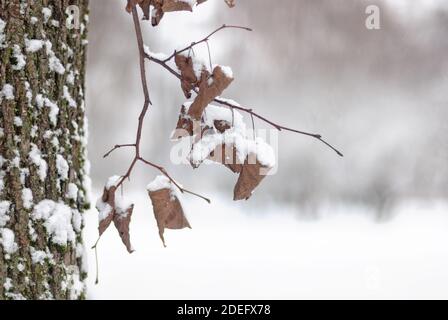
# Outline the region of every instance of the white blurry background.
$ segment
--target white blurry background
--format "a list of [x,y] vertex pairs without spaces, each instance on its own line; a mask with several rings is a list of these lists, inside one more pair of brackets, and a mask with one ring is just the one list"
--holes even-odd
[[[169,136],[184,98],[177,80],[156,65],[149,65],[148,77],[154,104],[147,116],[142,141],[145,157],[163,165],[187,187],[212,198],[212,205],[187,197],[185,203],[193,230],[166,231],[168,248],[163,248],[159,240],[150,202],[144,188],[158,173],[147,167],[138,167],[130,184],[126,184],[124,192],[136,202],[131,229],[131,238],[137,251],[128,256],[115,230],[108,230],[99,245],[100,283],[94,286],[95,267],[93,251],[89,251],[90,276],[88,280],[91,298],[153,298],[448,298],[448,207],[444,200],[448,178],[448,59],[448,14],[446,1],[426,0],[343,1],[317,0],[239,0],[235,8],[229,10],[222,0],[210,0],[190,13],[168,13],[156,29],[143,22],[145,41],[152,51],[170,53],[173,49],[197,40],[224,23],[254,27],[253,33],[226,29],[210,40],[214,63],[232,66],[235,79],[225,95],[286,126],[320,133],[345,153],[343,160],[315,140],[289,133],[280,133],[278,174],[266,178],[249,201],[236,203],[231,200],[236,177],[220,166],[205,166],[193,171],[190,167],[171,165]],[[91,2],[87,90],[90,128],[89,147],[95,198],[108,176],[124,173],[132,156],[129,150],[119,150],[106,160],[101,157],[113,144],[134,142],[138,114],[143,103],[132,19],[124,10],[125,1],[96,0]],[[381,30],[370,31],[365,28],[365,7],[376,3],[381,9]],[[93,209],[87,216],[86,240],[89,247],[96,239],[97,214]],[[197,55],[207,55],[204,48],[196,51]],[[257,122],[257,128],[264,128],[265,124]]]

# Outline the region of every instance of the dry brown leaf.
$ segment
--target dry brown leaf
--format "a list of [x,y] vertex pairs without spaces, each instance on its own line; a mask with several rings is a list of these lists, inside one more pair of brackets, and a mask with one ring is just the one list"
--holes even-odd
[[165,0],[162,7],[163,12],[183,11],[192,11],[193,9],[190,4],[190,3],[182,1],[176,0]]
[[102,202],[105,204],[109,205],[109,207],[105,208],[99,208],[97,204],[97,208],[100,212],[101,210],[106,210],[107,212],[102,214],[106,216],[99,223],[99,235],[100,237],[109,226],[113,219],[113,217],[115,213],[114,208],[115,204],[115,187],[111,187],[110,189],[104,188],[103,194],[102,197]]
[[174,139],[179,139],[187,136],[191,136],[193,135],[194,125],[192,120],[188,117],[186,113],[186,109],[184,105],[182,105],[177,124],[171,138]]
[[229,8],[231,8],[235,7],[235,0],[224,0],[226,4],[227,4]]
[[133,251],[130,241],[129,226],[134,205],[132,203],[128,208],[123,208],[119,205],[117,205],[116,198],[116,187],[114,186],[108,187],[110,188],[105,187],[102,196],[98,201],[96,206],[100,214],[99,228],[99,236],[101,237],[104,232],[110,225],[113,220],[115,226],[119,233],[119,234],[129,253],[132,253]]
[[222,145],[216,147],[215,150],[210,153],[208,159],[218,163],[222,164],[228,168],[234,173],[240,173],[242,169],[243,165],[242,163],[238,163],[237,151],[235,147],[231,145],[222,144]]
[[181,72],[182,79],[181,84],[182,89],[185,95],[188,100],[191,96],[191,90],[197,85],[198,81],[193,68],[193,61],[192,57],[189,57],[182,54],[175,55],[175,61],[176,65]]
[[[261,165],[257,160],[255,164],[248,163],[248,159],[246,159],[245,163],[242,167],[239,177],[234,189],[234,201],[246,199],[245,200],[250,198],[254,190],[260,183],[264,178],[266,174],[269,169]],[[254,155],[250,155],[249,158],[250,158]]]
[[130,238],[129,227],[134,206],[133,204],[132,206],[128,208],[126,212],[121,214],[120,213],[116,213],[113,218],[114,224],[116,228],[118,231],[123,243],[126,247],[129,253],[131,253],[134,251],[130,242]]
[[128,0],[127,6],[126,7],[126,11],[129,13],[133,12],[132,11],[132,7],[135,5],[139,5],[141,8],[143,12],[144,16],[144,20],[149,20],[150,14],[150,5],[151,5],[153,1],[151,0]]
[[[220,66],[216,66],[210,78],[204,76],[204,72],[202,75],[200,81],[199,88],[199,92],[197,96],[190,107],[188,111],[188,115],[192,118],[196,120],[200,120],[204,110],[208,104],[209,104],[227,88],[233,80],[233,78],[228,76],[223,70]],[[210,84],[210,80],[212,81]]]
[[190,224],[186,218],[182,207],[179,200],[176,196],[172,194],[172,190],[166,188],[155,191],[148,191],[149,196],[152,202],[155,219],[156,219],[159,231],[159,235],[162,241],[164,246],[166,246],[163,234],[164,234],[164,229],[176,229],[191,228]]
[[[176,0],[128,0],[126,8],[126,12],[132,12],[132,7],[135,5],[139,5],[143,12],[144,16],[144,20],[149,20],[151,16],[151,24],[156,27],[160,22],[166,12],[183,11],[193,11],[193,8],[190,3],[186,1]],[[198,0],[196,5],[199,5],[207,0]],[[150,13],[150,8],[152,4],[154,12]]]

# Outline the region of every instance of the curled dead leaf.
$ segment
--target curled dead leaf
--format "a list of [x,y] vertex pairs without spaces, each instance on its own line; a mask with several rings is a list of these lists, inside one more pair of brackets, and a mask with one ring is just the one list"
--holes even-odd
[[162,8],[163,12],[183,11],[192,11],[193,9],[191,5],[191,2],[174,0],[165,0],[163,3]]
[[213,71],[212,75],[208,78],[204,77],[204,72],[202,75],[200,81],[199,88],[199,92],[197,96],[190,107],[188,111],[189,116],[196,120],[200,120],[204,110],[217,96],[221,95],[224,90],[228,87],[233,80],[233,77],[220,66],[216,66]]
[[229,8],[231,8],[235,7],[235,0],[224,0],[226,4],[227,4]]
[[195,73],[193,65],[193,58],[182,54],[177,54],[175,57],[175,61],[176,65],[180,71],[182,76],[181,85],[183,91],[185,96],[189,99],[191,96],[191,92],[196,85],[198,84],[198,80]]
[[217,147],[209,155],[208,159],[218,163],[222,164],[228,168],[234,173],[240,173],[243,167],[243,163],[239,163],[237,155],[237,151],[234,145],[229,145],[223,144]]
[[191,228],[190,224],[185,216],[183,209],[179,200],[170,188],[163,188],[163,189],[152,191],[148,191],[149,196],[151,200],[153,207],[154,214],[157,224],[159,231],[159,235],[165,247],[164,233],[164,229],[176,229]]
[[250,155],[242,167],[239,177],[234,189],[234,200],[246,200],[250,198],[255,188],[257,187],[267,174],[270,168],[265,167],[260,164],[258,160],[254,162],[247,160],[255,155]]
[[129,226],[134,206],[134,205],[126,200],[120,195],[116,195],[116,183],[120,177],[114,176],[109,179],[110,182],[113,178],[112,184],[108,182],[104,188],[102,196],[97,200],[96,207],[99,212],[99,226],[98,228],[100,237],[110,225],[112,220],[121,238],[129,253],[133,252],[132,246],[130,242]]
[[132,205],[128,208],[127,208],[125,212],[116,213],[113,218],[114,224],[116,228],[118,231],[123,243],[126,247],[129,253],[131,253],[135,250],[132,247],[130,240],[130,231],[129,229],[131,218],[133,211],[134,205]]
[[115,186],[108,189],[104,188],[103,194],[99,201],[97,201],[96,207],[100,214],[99,228],[99,235],[100,237],[109,226],[113,219],[114,214],[115,198]]

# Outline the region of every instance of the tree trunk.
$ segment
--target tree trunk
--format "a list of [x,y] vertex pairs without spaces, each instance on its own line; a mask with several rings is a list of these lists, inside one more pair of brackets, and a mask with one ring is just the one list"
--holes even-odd
[[[85,285],[86,269],[83,257],[84,248],[82,242],[83,213],[89,206],[89,184],[86,148],[87,132],[84,106],[86,45],[88,15],[88,0],[0,0],[0,149],[0,299],[81,299],[85,297]],[[73,20],[67,21],[66,8],[75,4],[79,9],[79,28],[74,27]]]

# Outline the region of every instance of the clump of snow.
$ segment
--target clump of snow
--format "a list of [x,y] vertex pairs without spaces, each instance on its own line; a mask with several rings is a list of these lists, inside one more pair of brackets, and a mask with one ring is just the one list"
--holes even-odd
[[77,185],[73,183],[69,183],[67,189],[67,195],[66,193],[67,198],[71,199],[76,201],[78,197],[78,189]]
[[[206,126],[213,128],[216,120],[222,120],[234,125],[223,133],[217,132],[212,132],[204,134],[199,141],[193,145],[190,155],[190,160],[193,165],[197,167],[209,157],[210,153],[223,144],[236,148],[236,153],[237,159],[232,159],[234,162],[243,164],[248,156],[254,156],[259,163],[264,166],[270,168],[274,167],[276,161],[274,152],[271,146],[259,137],[254,140],[248,136],[245,123],[241,114],[237,111],[225,107],[221,107],[212,105],[209,105],[205,108],[202,120]],[[185,103],[184,105],[187,110],[191,105],[191,103]]]
[[44,106],[45,100],[42,94],[37,94],[35,98],[36,103],[39,108],[43,108]]
[[22,263],[18,263],[17,268],[19,272],[22,272],[25,268],[25,267]]
[[111,214],[113,213],[113,208],[107,203],[102,201],[102,200],[101,196],[97,201],[96,204],[96,208],[98,211],[99,215],[98,217],[100,222],[105,219]]
[[50,260],[51,261],[53,260],[53,256],[50,252],[46,252],[41,250],[36,250],[35,248],[31,247],[30,248],[30,252],[33,264],[44,264],[46,259]]
[[30,87],[30,83],[27,81],[25,81],[26,96],[27,98],[29,107],[31,107],[32,99],[33,95],[32,91]]
[[63,95],[64,99],[68,102],[70,107],[76,108],[77,106],[76,102],[71,96],[67,86],[64,85],[63,88]]
[[45,181],[45,179],[47,175],[47,171],[48,167],[47,163],[42,157],[42,155],[40,151],[35,144],[31,144],[31,150],[29,154],[29,157],[32,162],[32,163],[36,165],[38,169],[38,173],[41,181]]
[[11,203],[8,201],[1,201],[0,204],[0,228],[5,226],[6,224],[10,219],[9,215],[9,211]]
[[17,116],[15,117],[14,118],[14,125],[17,127],[22,127],[23,123],[21,118]]
[[0,237],[1,235],[0,241],[3,247],[4,252],[8,253],[6,254],[11,254],[15,253],[18,249],[18,245],[15,241],[15,237],[14,233],[11,229],[7,228],[2,228],[0,232]]
[[[202,117],[205,124],[209,127],[214,127],[214,122],[222,120],[227,122],[233,126],[238,132],[245,133],[246,129],[246,126],[244,122],[243,117],[240,112],[233,110],[229,108],[216,106],[210,104],[205,109]],[[191,103],[184,104],[187,110],[191,105]]]
[[75,243],[76,239],[76,235],[72,223],[73,214],[72,209],[62,202],[57,202],[45,199],[38,203],[35,207],[31,215],[34,220],[44,220],[43,224],[47,231],[51,236],[51,241],[54,243],[65,246],[68,242]]
[[[101,221],[108,217],[108,216],[114,212],[120,216],[125,217],[128,213],[127,211],[133,206],[133,202],[126,198],[122,195],[118,193],[115,193],[114,202],[114,209],[107,203],[103,202],[101,197],[97,200],[96,207],[99,212],[99,221]],[[108,190],[113,187],[116,187],[122,177],[116,175],[110,177],[107,181],[105,186],[106,190]]]
[[116,175],[109,177],[105,186],[108,191],[111,187],[112,187],[116,186],[119,182],[122,177],[117,175]]
[[[5,172],[2,170],[0,170],[0,194],[3,191],[4,187],[4,180]],[[1,134],[0,136],[1,138]]]
[[12,67],[13,70],[21,70],[26,65],[26,61],[25,57],[22,53],[22,51],[19,45],[17,45],[17,44],[13,46],[13,56],[16,60],[16,62]]
[[64,66],[62,64],[58,58],[54,55],[55,56],[50,56],[49,60],[49,64],[50,70],[51,70],[59,74],[64,74],[65,70]]
[[38,22],[38,18],[34,16],[32,16],[30,20],[32,25],[34,25]]
[[6,278],[3,287],[4,285],[4,289],[7,291],[11,290],[13,287],[12,283],[12,279],[10,278]]
[[65,73],[65,68],[57,57],[52,49],[52,44],[48,39],[45,43],[46,48],[46,52],[49,57],[49,66],[50,70],[62,75],[63,74]]
[[66,279],[61,282],[61,286],[62,290],[67,291],[69,292],[69,296],[71,300],[75,300],[79,298],[81,295],[86,289],[86,288],[85,284],[81,281],[79,272],[79,268],[75,265],[72,265],[68,267],[67,266]]
[[76,258],[81,259],[81,271],[84,272],[88,272],[88,260],[87,253],[85,247],[82,243],[78,242],[76,246]]
[[62,155],[58,154],[56,156],[56,168],[60,179],[64,181],[68,179],[69,166],[68,163]]
[[68,84],[73,85],[74,85],[75,77],[73,71],[71,70],[67,76],[67,80],[66,78]]
[[53,102],[49,99],[48,98],[44,98],[44,102],[45,106],[50,108],[49,117],[50,120],[53,125],[56,126],[57,124],[57,119],[59,112],[59,108],[57,104]]
[[164,189],[171,189],[171,182],[167,177],[163,175],[159,175],[151,182],[146,186],[147,191],[152,192]]
[[47,23],[52,15],[52,10],[50,8],[46,7],[44,7],[43,9],[42,7],[42,12],[44,19],[44,23]]
[[115,212],[121,216],[122,217],[126,217],[128,213],[127,211],[133,206],[133,202],[127,198],[120,194],[115,194]]
[[14,98],[14,88],[12,85],[8,84],[4,84],[4,85],[1,91],[0,92],[0,102],[2,98],[5,97],[6,100],[13,100]]
[[180,202],[181,200],[181,195],[179,190],[176,185],[174,185],[172,181],[167,177],[164,175],[159,175],[151,182],[146,186],[147,191],[152,192],[158,191],[159,190],[166,189],[170,190],[171,201],[172,199],[173,201],[176,197]]
[[6,24],[0,17],[0,48],[4,48],[5,46],[4,42],[6,37],[5,33],[4,35],[4,30],[6,26]]
[[28,188],[24,188],[23,190],[22,188],[22,193],[21,198],[22,196],[23,205],[25,209],[31,209],[31,208],[33,204],[33,199],[32,190]]
[[149,56],[158,60],[166,60],[169,56],[169,55],[162,53],[157,53],[151,52],[148,46],[146,45],[144,45],[144,52]]
[[26,39],[25,42],[25,46],[26,46],[25,50],[28,52],[33,53],[38,51],[42,49],[44,45],[44,41],[42,40],[34,39],[28,40],[30,39]]
[[233,80],[233,72],[231,68],[227,66],[219,66],[223,72],[224,74],[227,78],[232,78]]
[[73,210],[73,214],[72,221],[73,227],[76,232],[81,232],[83,220],[82,216],[78,210],[74,209]]
[[18,300],[16,301],[24,300],[28,300],[21,294],[19,293],[15,293],[7,292],[6,291],[5,296],[8,298],[15,301]]

